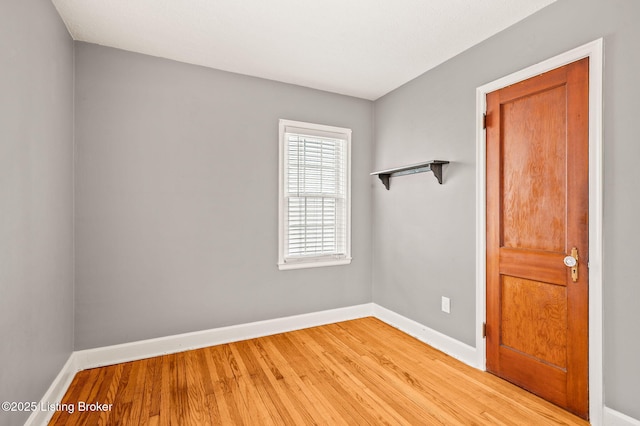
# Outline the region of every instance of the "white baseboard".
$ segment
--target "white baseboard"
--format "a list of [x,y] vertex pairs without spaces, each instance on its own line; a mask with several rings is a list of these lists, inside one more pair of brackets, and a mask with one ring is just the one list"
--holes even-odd
[[211,346],[260,337],[327,324],[364,317],[372,315],[372,303],[280,318],[206,330],[140,341],[92,349],[75,351],[76,361],[81,370],[131,361]]
[[603,426],[640,426],[640,420],[631,417],[610,408],[605,406],[604,409],[604,413]]
[[[97,367],[142,359],[243,340],[360,318],[372,316],[465,363],[478,369],[476,349],[468,345],[374,303],[360,305],[250,323],[116,345],[73,352],[41,400],[41,406],[60,403],[73,378],[78,371]],[[604,406],[603,426],[640,426],[640,421]],[[29,426],[46,425],[54,413],[50,411],[37,411],[32,413],[25,424]]]
[[[80,370],[76,362],[75,353],[71,353],[67,361],[46,392],[40,402],[39,407],[49,407],[51,403],[54,405],[61,402],[76,373]],[[33,411],[25,423],[25,426],[33,426],[46,425],[56,411],[45,409],[40,409]]]
[[375,317],[388,324],[449,355],[475,368],[480,368],[476,365],[477,361],[476,349],[468,345],[403,316],[374,303],[373,310]]

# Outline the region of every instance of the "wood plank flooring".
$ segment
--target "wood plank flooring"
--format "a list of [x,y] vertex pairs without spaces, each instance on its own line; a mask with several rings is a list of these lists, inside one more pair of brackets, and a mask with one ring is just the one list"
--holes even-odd
[[[559,408],[496,377],[472,368],[373,318],[366,318],[180,353],[82,371],[76,375],[62,402],[74,406],[75,412],[57,411],[49,424],[56,425],[426,425],[584,425],[588,423]],[[88,403],[113,404],[107,411],[77,411],[81,402]]]

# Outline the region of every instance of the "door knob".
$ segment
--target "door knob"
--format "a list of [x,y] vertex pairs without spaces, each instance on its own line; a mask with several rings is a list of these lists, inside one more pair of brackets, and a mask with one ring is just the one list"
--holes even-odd
[[571,268],[571,274],[573,282],[576,282],[578,279],[578,251],[576,247],[573,247],[570,255],[566,256],[563,260],[566,266]]

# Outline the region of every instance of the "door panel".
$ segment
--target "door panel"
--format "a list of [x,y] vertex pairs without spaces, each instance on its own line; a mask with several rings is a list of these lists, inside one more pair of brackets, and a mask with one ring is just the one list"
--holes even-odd
[[566,122],[564,112],[566,93],[565,86],[559,86],[503,104],[501,114],[502,129],[503,201],[502,247],[517,248],[555,252],[564,252],[566,221],[566,211],[559,207],[564,205],[566,168],[564,144],[560,142],[566,139]]
[[502,338],[502,345],[522,353],[527,354],[559,369],[566,369],[566,340],[567,318],[566,286],[549,286],[545,283],[503,275],[501,288]]
[[[551,401],[585,418],[588,414],[588,87],[588,58],[493,92],[487,95],[487,370]],[[570,269],[562,261],[575,247],[578,251],[578,280],[573,282]]]

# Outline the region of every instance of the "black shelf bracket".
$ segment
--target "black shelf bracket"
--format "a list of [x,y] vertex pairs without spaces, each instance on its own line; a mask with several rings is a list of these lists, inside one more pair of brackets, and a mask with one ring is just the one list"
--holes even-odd
[[442,184],[442,166],[445,164],[449,164],[449,161],[435,160],[425,162],[406,166],[405,166],[379,171],[371,173],[371,175],[377,175],[387,190],[390,190],[390,178],[400,176],[425,172],[432,171],[439,183]]

